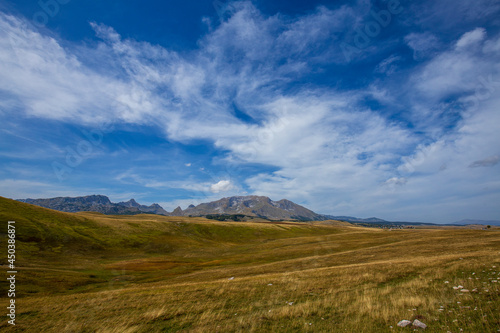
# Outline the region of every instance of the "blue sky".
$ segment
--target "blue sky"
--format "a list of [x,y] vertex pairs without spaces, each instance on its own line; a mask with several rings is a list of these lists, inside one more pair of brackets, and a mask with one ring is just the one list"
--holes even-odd
[[286,198],[320,213],[427,222],[451,222],[463,219],[500,219],[500,3],[488,0],[390,1],[132,1],[20,0],[0,2],[0,195],[12,198],[32,198],[105,194],[115,202],[133,198],[144,204],[158,203],[168,210],[234,195],[266,195],[275,200]]

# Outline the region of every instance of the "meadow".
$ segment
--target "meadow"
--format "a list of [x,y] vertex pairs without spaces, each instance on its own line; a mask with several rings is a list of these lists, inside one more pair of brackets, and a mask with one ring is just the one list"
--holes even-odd
[[[346,332],[411,332],[415,327],[397,328],[398,321],[418,319],[427,325],[426,332],[500,332],[500,228],[484,230],[446,227],[393,230],[360,227],[337,221],[311,222],[221,222],[200,218],[166,217],[156,215],[108,216],[95,213],[63,213],[0,198],[0,211],[2,248],[0,262],[6,272],[7,221],[16,221],[17,308],[16,327],[9,325],[6,316],[0,323],[0,331],[5,332]],[[0,281],[2,308],[7,306],[7,281]]]

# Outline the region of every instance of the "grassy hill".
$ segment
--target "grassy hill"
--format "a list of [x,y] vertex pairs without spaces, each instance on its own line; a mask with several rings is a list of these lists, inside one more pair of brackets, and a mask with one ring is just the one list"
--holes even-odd
[[[17,327],[8,327],[6,320],[0,322],[0,331],[89,332],[332,332],[376,332],[413,331],[396,327],[398,320],[420,318],[431,332],[496,332],[500,327],[500,289],[497,282],[500,277],[500,229],[470,230],[463,228],[436,228],[392,231],[358,227],[343,222],[329,221],[309,223],[282,222],[278,223],[222,222],[200,218],[168,217],[153,215],[111,216],[94,213],[62,213],[6,199],[0,197],[1,240],[5,245],[7,220],[15,220],[17,229],[18,303]],[[452,289],[461,284],[468,292]],[[2,292],[2,304],[6,304],[6,294]],[[3,254],[0,263],[7,263]],[[2,280],[2,291],[7,286]]]

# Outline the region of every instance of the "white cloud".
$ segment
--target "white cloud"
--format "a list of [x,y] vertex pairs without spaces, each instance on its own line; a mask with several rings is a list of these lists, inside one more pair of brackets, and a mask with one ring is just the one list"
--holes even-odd
[[480,42],[484,40],[486,36],[486,32],[484,28],[476,28],[476,29],[466,33],[457,41],[456,45],[456,49],[461,49],[470,47],[474,47],[476,45]]
[[383,184],[390,186],[401,186],[406,184],[407,183],[407,179],[403,178],[393,177],[389,179]]
[[73,54],[62,47],[54,38],[45,36],[30,29],[27,23],[11,16],[0,13],[0,29],[5,32],[0,38],[0,72],[0,85],[4,94],[8,94],[12,100],[11,108],[21,108],[29,115],[39,117],[69,121],[76,121],[93,124],[113,119],[129,122],[140,122],[144,116],[153,113],[155,100],[151,93],[130,82],[126,82],[96,73],[83,65]]
[[[428,97],[432,99],[431,102],[435,103],[452,95],[468,93],[473,93],[480,83],[481,77],[491,75],[498,66],[499,53],[494,51],[488,54],[487,50],[483,50],[482,44],[485,38],[484,29],[478,28],[462,35],[457,43],[455,48],[441,53],[434,58],[419,72],[412,78],[417,89]],[[475,47],[470,47],[472,42]]]
[[[453,106],[442,104],[440,113],[433,115],[434,99],[416,97],[423,92],[429,96],[443,98],[452,92],[473,95],[482,78],[490,83],[481,86],[483,97],[477,101],[481,107],[465,107],[454,130],[430,132],[429,143],[416,145],[418,139],[410,134],[407,129],[392,126],[372,113],[359,113],[359,118],[350,110],[346,118],[353,122],[345,132],[338,131],[339,127],[335,122],[328,122],[328,117],[321,118],[321,123],[305,127],[314,129],[314,133],[303,132],[306,137],[317,135],[332,140],[323,142],[330,150],[331,160],[321,160],[320,154],[326,152],[321,144],[315,145],[308,144],[307,154],[318,153],[303,159],[316,161],[307,165],[297,163],[297,168],[292,167],[296,161],[287,164],[285,155],[280,155],[282,168],[272,175],[263,174],[247,180],[250,187],[257,194],[271,193],[275,197],[286,197],[307,202],[310,207],[321,212],[339,212],[369,216],[376,215],[395,220],[405,219],[405,214],[411,213],[417,220],[441,222],[452,222],[474,211],[478,215],[493,218],[499,213],[496,207],[500,195],[498,182],[492,182],[497,171],[494,157],[498,155],[498,146],[493,142],[499,142],[500,138],[498,129],[500,100],[495,94],[500,88],[498,76],[491,77],[491,72],[498,73],[498,60],[500,53],[490,46],[487,54],[478,54],[474,51],[453,49],[439,54],[415,74],[414,80],[409,81],[410,87],[404,96],[414,103],[414,119],[424,124],[421,128],[432,130],[448,124],[443,120],[447,112],[454,111]],[[415,150],[398,163],[392,164],[390,158],[398,158],[415,143]],[[489,165],[488,171],[474,172],[469,166]],[[322,124],[331,132],[322,133]],[[339,118],[343,114],[336,109],[335,115]],[[359,158],[360,154],[369,157],[365,160]],[[346,133],[356,130],[351,137]],[[394,173],[393,165],[400,167]],[[451,210],[455,201],[457,206]],[[293,131],[302,133],[302,129]],[[479,211],[473,207],[482,207]],[[426,108],[429,113],[423,113]]]
[[228,180],[222,180],[217,183],[210,186],[210,191],[213,193],[217,193],[226,192],[231,190],[234,189],[234,185]]
[[[94,49],[78,47],[62,47],[56,39],[35,32],[22,20],[2,14],[0,21],[2,29],[8,33],[0,40],[2,60],[0,82],[12,100],[12,110],[20,107],[33,116],[92,124],[111,120],[139,124],[154,122],[163,127],[171,139],[184,141],[196,138],[215,139],[218,146],[224,146],[228,142],[244,142],[254,134],[256,128],[243,123],[234,117],[232,111],[234,103],[243,106],[243,111],[256,120],[267,122],[274,117],[273,111],[266,108],[275,92],[290,80],[289,76],[305,73],[308,69],[305,60],[310,46],[323,44],[348,21],[356,18],[352,8],[342,7],[333,11],[320,6],[315,14],[291,20],[277,16],[266,18],[248,1],[234,4],[234,14],[219,27],[200,41],[200,49],[185,57],[157,46],[124,39],[112,28],[95,23],[90,24],[103,41]],[[331,61],[332,51],[326,51],[327,57],[317,57],[317,61]],[[297,53],[297,58],[284,62],[291,53]],[[266,60],[256,68],[253,62]],[[86,63],[101,65],[87,68]],[[84,59],[89,54],[92,59]]]

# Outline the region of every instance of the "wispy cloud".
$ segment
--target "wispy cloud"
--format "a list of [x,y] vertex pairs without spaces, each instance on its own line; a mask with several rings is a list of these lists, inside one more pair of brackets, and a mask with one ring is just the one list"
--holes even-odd
[[413,58],[416,60],[420,60],[432,55],[436,52],[440,45],[439,39],[433,34],[429,32],[423,33],[411,33],[405,36],[404,40],[413,51]]
[[469,167],[473,168],[482,167],[491,167],[497,165],[500,161],[500,156],[496,155],[480,160],[476,161],[470,164]]
[[380,73],[384,73],[388,75],[390,75],[394,73],[397,69],[397,67],[396,63],[401,60],[402,60],[402,56],[392,55],[391,56],[385,59],[377,65],[376,69],[375,70]]

